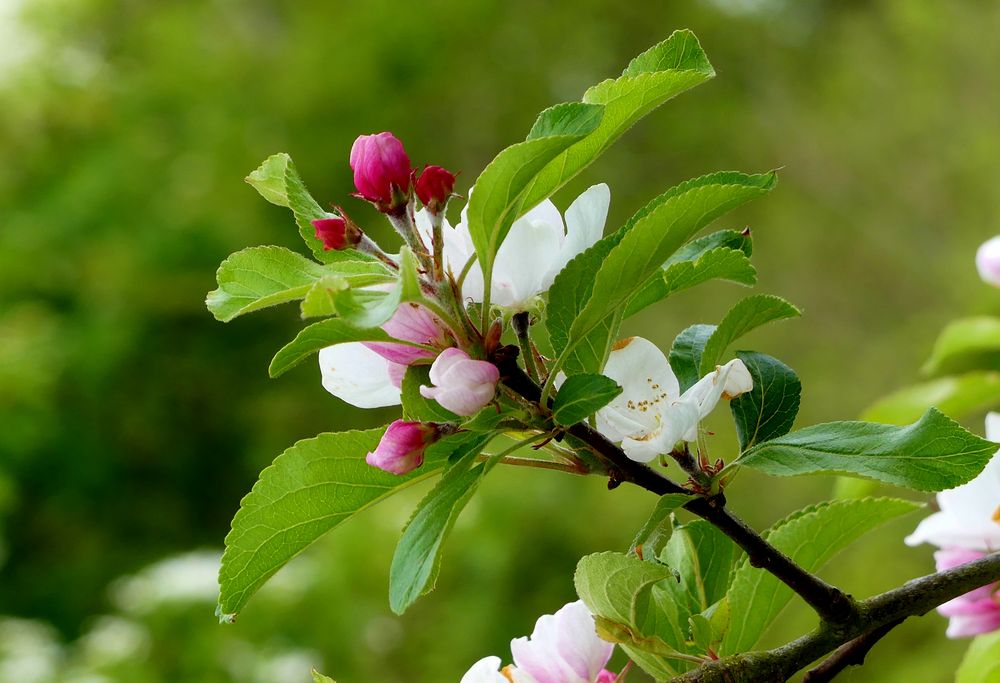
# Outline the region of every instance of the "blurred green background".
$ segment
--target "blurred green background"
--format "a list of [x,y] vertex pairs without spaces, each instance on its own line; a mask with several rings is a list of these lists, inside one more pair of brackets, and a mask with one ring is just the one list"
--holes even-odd
[[[320,431],[380,425],[393,413],[354,411],[323,391],[311,363],[274,382],[265,375],[270,355],[299,329],[295,309],[274,309],[221,326],[202,306],[219,260],[243,246],[271,243],[301,248],[289,214],[262,201],[241,179],[270,153],[288,150],[320,203],[342,202],[369,225],[377,215],[345,196],[352,190],[347,159],[355,135],[390,129],[404,140],[413,160],[460,170],[466,187],[495,152],[524,135],[538,111],[620,71],[631,57],[682,26],[696,31],[720,75],[650,116],[555,200],[562,207],[593,181],[611,184],[611,229],[652,196],[678,181],[716,169],[784,170],[773,194],[719,224],[754,229],[761,290],[786,296],[804,309],[805,317],[757,333],[748,341],[794,366],[805,381],[799,424],[852,417],[882,394],[913,379],[939,328],[954,315],[997,310],[997,293],[978,282],[972,262],[975,246],[998,230],[1000,142],[1000,4],[988,1],[711,0],[676,2],[430,0],[422,3],[234,0],[2,0],[0,9],[0,616],[0,683],[304,682],[313,664],[343,682],[457,681],[472,661],[491,653],[509,657],[508,641],[573,597],[571,571],[582,553],[623,548],[652,502],[645,494],[545,472],[501,472],[487,482],[452,536],[438,590],[400,619],[389,613],[385,588],[393,544],[420,490],[392,499],[327,538],[282,572],[230,627],[214,619],[214,565],[230,519],[260,470],[287,445]],[[932,615],[896,630],[847,681],[948,682],[966,644],[944,639],[944,620]],[[860,597],[931,570],[930,549],[904,549],[900,538],[917,520],[906,519],[844,554],[826,574]],[[698,289],[630,321],[627,330],[666,345],[689,323],[716,322],[741,292],[719,283]],[[831,480],[771,480],[744,476],[733,487],[734,506],[760,527],[830,493]],[[776,642],[809,627],[809,613],[791,609],[772,635]],[[721,422],[715,455],[726,455]]]

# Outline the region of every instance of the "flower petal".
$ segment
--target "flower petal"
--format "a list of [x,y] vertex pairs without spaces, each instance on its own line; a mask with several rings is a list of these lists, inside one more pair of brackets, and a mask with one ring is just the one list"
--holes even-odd
[[545,291],[551,282],[545,283],[546,277],[559,253],[564,236],[561,218],[551,202],[545,202],[553,209],[549,211],[538,207],[515,222],[498,250],[494,267],[492,301],[497,305],[516,308],[523,308],[530,304],[532,298]]
[[362,408],[371,408],[398,405],[400,401],[400,391],[391,380],[388,367],[389,362],[360,343],[353,342],[327,347],[319,351],[319,363],[322,375],[322,383],[324,388],[333,395],[350,404]]
[[459,683],[509,683],[508,679],[498,671],[502,660],[494,655],[478,660],[461,679]]
[[660,429],[660,416],[667,406],[679,397],[679,384],[665,356],[660,349],[647,340],[639,337],[630,337],[615,344],[604,370],[604,374],[622,386],[623,390],[611,403],[596,414],[598,430],[612,441],[621,441],[627,437],[635,439],[650,435]]
[[602,237],[610,203],[610,189],[606,184],[602,183],[591,187],[577,197],[567,210],[565,214],[567,233],[559,253],[548,275],[546,288],[550,286],[556,275],[573,258],[594,244]]

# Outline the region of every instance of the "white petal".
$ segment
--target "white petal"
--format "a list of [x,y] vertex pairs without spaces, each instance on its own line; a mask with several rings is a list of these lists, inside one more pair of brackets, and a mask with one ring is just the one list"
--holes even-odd
[[507,679],[499,672],[501,661],[499,657],[493,656],[488,656],[476,662],[461,679],[459,683],[509,683]]
[[492,281],[493,285],[491,300],[497,305],[516,308],[527,306],[533,297],[546,290],[545,278],[558,254],[564,236],[561,219],[553,207],[557,223],[541,218],[550,212],[537,208],[514,223],[497,252]]
[[973,525],[965,523],[960,519],[946,512],[937,512],[922,520],[915,531],[904,540],[906,544],[912,546],[929,543],[941,548],[956,547],[987,552],[1000,549],[1000,526],[988,519],[982,520]]
[[[620,441],[626,437],[637,438],[651,435],[660,430],[660,415],[670,403],[679,397],[679,384],[664,354],[654,344],[640,337],[631,337],[618,342],[611,352],[603,373],[623,387],[623,392],[608,405],[597,413],[598,430],[612,441]],[[643,446],[636,446],[639,451]]]
[[737,359],[729,362],[704,376],[682,395],[682,400],[690,402],[697,406],[700,415],[703,419],[713,410],[729,385],[729,377],[737,366],[745,371],[745,367],[741,361]]
[[547,275],[545,287],[549,287],[557,274],[573,258],[594,244],[602,237],[610,202],[610,191],[608,186],[602,183],[591,187],[580,195],[568,208],[565,215],[567,233],[558,256]]
[[321,370],[323,387],[332,394],[352,405],[362,408],[371,408],[398,405],[400,401],[400,390],[392,384],[389,372],[388,361],[360,343],[346,343],[324,348],[319,353],[319,362]]

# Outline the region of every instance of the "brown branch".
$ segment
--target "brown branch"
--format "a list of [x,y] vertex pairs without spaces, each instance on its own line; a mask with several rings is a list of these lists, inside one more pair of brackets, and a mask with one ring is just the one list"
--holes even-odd
[[[977,561],[946,571],[918,578],[902,586],[859,603],[858,618],[836,625],[823,623],[813,632],[783,646],[768,651],[741,653],[712,662],[673,679],[673,683],[744,683],[783,682],[811,663],[850,642],[883,629],[887,632],[910,617],[919,616],[946,602],[978,588],[1000,580],[1000,553],[995,553]],[[814,677],[813,682],[830,679]],[[878,639],[873,637],[871,645]]]
[[828,683],[849,666],[863,666],[866,657],[873,647],[894,628],[902,623],[904,619],[899,619],[868,632],[841,646],[836,651],[820,664],[809,670],[802,679],[802,683]]
[[[713,524],[746,552],[751,565],[768,571],[799,595],[827,622],[837,623],[856,616],[856,605],[848,595],[800,567],[727,509],[724,496],[720,494],[712,497],[697,497],[683,507]],[[660,495],[691,492],[651,468],[628,458],[622,450],[594,429],[582,422],[569,428],[568,433],[586,444],[599,456],[606,461],[613,483],[628,482]],[[505,354],[498,362],[504,383],[526,399],[536,402],[541,399],[541,390],[516,363],[516,354]]]

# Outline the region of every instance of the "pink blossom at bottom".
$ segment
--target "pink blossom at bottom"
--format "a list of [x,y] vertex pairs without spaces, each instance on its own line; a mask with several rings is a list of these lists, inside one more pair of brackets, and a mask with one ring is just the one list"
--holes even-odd
[[[946,634],[949,638],[959,638],[973,636],[991,632],[1000,629],[1000,596],[997,592],[998,584],[992,584],[974,590],[939,606],[937,610],[941,615],[949,618],[949,625]],[[938,571],[944,571],[976,560],[986,556],[984,552],[962,548],[952,547],[935,552],[935,560]]]
[[438,440],[440,432],[436,424],[397,420],[390,424],[375,450],[367,454],[366,461],[369,465],[394,474],[405,474],[419,467],[423,463],[425,447]]

